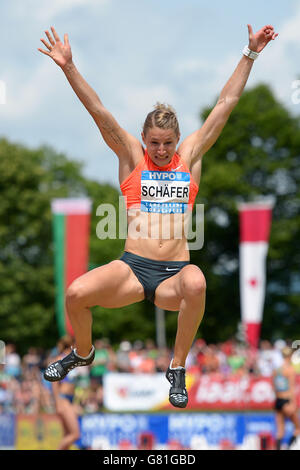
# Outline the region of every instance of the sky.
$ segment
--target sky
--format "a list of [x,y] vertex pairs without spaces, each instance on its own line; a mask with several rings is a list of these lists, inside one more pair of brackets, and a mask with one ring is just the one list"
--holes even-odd
[[255,63],[246,88],[251,88],[261,82],[269,84],[278,100],[293,113],[300,115],[300,104],[292,99],[296,79],[300,79],[300,0],[277,0],[242,2],[235,0],[220,1],[186,0],[2,0],[0,4],[0,137],[34,148],[47,144],[72,159],[84,163],[83,172],[86,177],[118,186],[118,159],[102,140],[99,130],[72,90],[60,68],[48,57],[38,52],[45,29],[54,26],[61,38],[68,33],[75,65],[122,127],[139,139],[145,117],[157,101],[170,104],[176,109],[183,139],[201,126],[199,115],[204,107],[214,105],[219,94],[242,56],[242,49],[248,42],[247,22],[256,31],[266,24],[272,24],[279,35],[275,42],[270,43]]

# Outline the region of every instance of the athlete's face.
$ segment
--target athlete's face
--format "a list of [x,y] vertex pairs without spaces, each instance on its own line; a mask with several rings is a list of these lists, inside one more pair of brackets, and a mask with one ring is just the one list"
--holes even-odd
[[143,141],[146,146],[149,156],[155,165],[159,166],[164,166],[170,163],[175,152],[179,139],[176,135],[173,129],[163,129],[156,127],[148,129],[146,135],[142,132],[142,137]]

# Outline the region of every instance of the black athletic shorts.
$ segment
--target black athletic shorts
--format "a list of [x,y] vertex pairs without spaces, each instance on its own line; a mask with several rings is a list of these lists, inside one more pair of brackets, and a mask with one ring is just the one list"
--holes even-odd
[[155,291],[159,284],[166,279],[167,279],[178,273],[182,268],[191,263],[188,261],[162,261],[154,260],[139,256],[125,251],[120,259],[129,265],[136,276],[144,288],[145,298],[154,303],[155,295]]
[[274,409],[278,411],[281,411],[284,405],[290,402],[290,400],[289,399],[285,399],[277,398],[275,402]]

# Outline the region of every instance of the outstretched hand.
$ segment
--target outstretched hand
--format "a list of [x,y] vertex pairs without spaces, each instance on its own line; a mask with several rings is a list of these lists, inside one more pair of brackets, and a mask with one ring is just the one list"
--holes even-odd
[[252,28],[250,24],[248,24],[249,42],[249,46],[248,46],[250,50],[260,53],[271,40],[275,40],[278,35],[279,34],[274,32],[274,27],[271,25],[267,25],[262,28],[257,32],[254,35]]
[[45,33],[49,41],[49,42],[43,39],[40,41],[47,47],[48,51],[38,48],[40,52],[52,58],[56,64],[63,68],[72,61],[72,53],[67,34],[64,35],[64,43],[62,43],[58,35],[53,27],[51,27],[52,35],[47,30]]

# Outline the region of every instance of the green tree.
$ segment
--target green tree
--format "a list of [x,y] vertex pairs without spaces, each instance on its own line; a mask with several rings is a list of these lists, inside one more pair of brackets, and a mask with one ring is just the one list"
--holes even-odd
[[[203,173],[197,203],[205,203],[205,241],[203,250],[191,252],[191,260],[202,268],[207,280],[207,303],[205,316],[200,331],[207,340],[214,342],[224,340],[235,334],[240,317],[239,276],[239,225],[237,204],[242,201],[249,202],[260,196],[272,196],[275,202],[267,264],[267,289],[262,331],[262,337],[273,339],[278,336],[298,338],[300,333],[299,319],[300,305],[299,271],[300,259],[299,241],[300,231],[300,196],[299,191],[300,169],[300,119],[292,115],[282,104],[277,101],[269,87],[265,85],[259,85],[243,94],[217,142],[203,159]],[[210,111],[209,107],[203,111],[201,117],[205,119]]]
[[10,143],[5,139],[0,139],[0,190],[1,194],[0,207],[0,300],[1,340],[16,343],[20,352],[24,352],[29,345],[49,347],[58,336],[54,316],[54,300],[52,237],[50,202],[53,197],[64,197],[68,195],[71,187],[75,193],[83,188],[79,165],[68,161],[63,155],[55,153],[52,149],[46,147],[35,150],[25,148],[24,146]]

